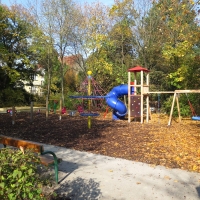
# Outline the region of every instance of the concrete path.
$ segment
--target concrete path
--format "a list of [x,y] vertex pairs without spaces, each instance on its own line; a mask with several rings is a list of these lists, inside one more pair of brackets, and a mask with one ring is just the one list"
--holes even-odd
[[[194,173],[178,169],[170,169],[160,166],[153,166],[143,163],[130,161],[122,159],[109,157],[90,153],[77,151],[60,147],[49,145],[44,145],[45,150],[49,150],[55,152],[57,156],[64,160],[59,165],[59,178],[60,184],[48,189],[64,194],[74,200],[200,200],[200,173]],[[0,148],[3,147],[0,143]]]
[[147,164],[99,155],[83,152],[73,150],[49,145],[45,145],[45,150],[50,150],[55,152],[57,156],[64,160],[59,165],[59,176],[60,184],[54,188],[63,194],[66,194],[74,200],[95,200],[99,199],[104,200],[183,200],[196,200],[200,199],[200,173],[193,173],[178,169],[170,169],[160,166],[151,166]]

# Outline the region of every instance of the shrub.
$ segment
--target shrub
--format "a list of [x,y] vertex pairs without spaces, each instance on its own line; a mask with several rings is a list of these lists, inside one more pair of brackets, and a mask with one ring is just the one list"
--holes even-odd
[[18,88],[13,88],[9,87],[0,91],[0,107],[4,107],[16,105],[14,106],[20,106],[29,104],[30,100],[31,99],[33,98],[31,94],[27,93],[24,89]]
[[[181,95],[179,99],[179,101],[180,113],[182,117],[187,117],[191,116],[191,111],[186,98],[185,96]],[[173,96],[172,96],[168,98],[164,103],[162,108],[168,115],[170,114],[173,98]],[[178,116],[178,112],[176,100],[175,102],[173,114],[174,117],[177,117]]]
[[0,165],[0,199],[3,200],[33,200],[31,199],[37,200],[41,200],[45,198],[42,194],[42,188],[47,182],[40,177],[38,170],[38,166],[41,166],[39,162],[39,157],[30,151],[27,151],[24,155],[20,150],[16,150],[7,148],[0,150],[0,156],[1,160]]

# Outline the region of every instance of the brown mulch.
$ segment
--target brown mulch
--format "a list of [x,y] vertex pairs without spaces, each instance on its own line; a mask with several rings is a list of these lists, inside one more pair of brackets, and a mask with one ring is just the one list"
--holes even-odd
[[187,119],[184,120],[180,123],[174,120],[172,122],[172,126],[167,126],[168,118],[160,114],[156,114],[152,115],[152,119],[147,123],[142,124],[134,121],[130,123],[125,120],[111,120],[111,114],[108,114],[105,119],[103,114],[98,117],[92,117],[92,125],[91,129],[88,129],[87,117],[62,115],[62,120],[59,120],[59,116],[56,114],[50,114],[47,121],[44,113],[34,114],[34,118],[32,123],[30,123],[30,113],[17,113],[15,124],[12,126],[12,117],[8,114],[0,114],[0,134],[19,138],[73,149],[81,151],[85,151],[108,156],[143,162],[153,165],[162,165],[171,168],[178,168],[186,170],[200,172],[200,122]]

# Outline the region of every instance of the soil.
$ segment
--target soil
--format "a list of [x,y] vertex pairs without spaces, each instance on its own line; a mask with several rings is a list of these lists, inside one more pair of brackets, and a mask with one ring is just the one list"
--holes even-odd
[[193,121],[190,119],[183,119],[181,123],[174,119],[171,126],[167,126],[168,122],[168,117],[161,114],[153,114],[149,123],[144,122],[143,124],[137,121],[133,121],[129,124],[127,120],[112,120],[111,113],[104,117],[104,113],[97,117],[91,117],[92,124],[90,130],[88,127],[88,118],[77,115],[76,116],[62,115],[61,121],[58,114],[50,114],[47,120],[46,119],[45,113],[34,113],[32,124],[30,118],[30,113],[25,113],[21,112],[16,114],[16,118],[13,126],[12,121],[12,117],[8,114],[0,114],[0,134],[19,138],[27,140],[69,148],[81,151],[85,151],[98,154],[130,160],[143,162],[152,165],[162,165],[171,168],[178,168],[190,171],[200,172],[200,121]]

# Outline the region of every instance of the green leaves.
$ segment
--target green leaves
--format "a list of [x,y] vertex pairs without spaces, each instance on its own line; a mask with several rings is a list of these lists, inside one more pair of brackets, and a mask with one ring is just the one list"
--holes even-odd
[[13,174],[13,178],[15,178],[17,177],[15,176],[19,176],[17,178],[20,178],[21,178],[22,174],[22,172],[17,169],[15,170],[14,170]]
[[19,80],[20,74],[16,69],[13,69],[7,66],[5,66],[1,68],[3,69],[1,70],[4,70],[5,74],[9,76],[8,77],[10,78],[10,83],[14,83]]
[[188,54],[191,50],[192,45],[189,41],[185,40],[185,41],[177,43],[177,44],[173,46],[172,47],[171,42],[168,42],[164,44],[163,51],[162,50],[163,56],[164,58],[169,61],[173,59],[175,57],[182,58]]
[[6,7],[0,6],[1,10],[2,10],[0,18],[0,55],[1,65],[0,82],[0,86],[1,90],[10,87],[15,88],[17,84],[16,83],[22,80],[27,80],[25,81],[30,82],[30,71],[33,71],[38,63],[40,56],[40,50],[38,44],[41,39],[37,39],[42,36],[42,32],[39,29],[32,16],[28,13],[26,9],[22,7],[19,7],[15,5],[10,8]]
[[[195,21],[195,13],[193,9],[194,3],[193,1],[161,0],[153,4],[144,22],[144,27],[141,31],[147,34],[141,34],[142,37],[139,39],[144,41],[144,47],[143,51],[140,51],[140,55],[139,57],[141,61],[146,62],[150,69],[154,69],[156,71],[161,71],[168,75],[168,81],[166,90],[169,90],[177,88],[178,89],[191,87],[191,83],[188,85],[188,77],[194,76],[194,74],[198,74],[198,70],[197,72],[191,70],[192,67],[193,69],[195,57],[198,56],[196,50],[195,50],[198,45],[199,37],[199,27]],[[194,82],[192,85],[195,86]]]
[[19,200],[26,199],[26,198],[35,200],[41,200],[45,198],[40,194],[42,193],[41,186],[45,183],[45,179],[43,180],[42,180],[37,171],[39,163],[36,161],[39,161],[38,157],[34,154],[31,152],[27,152],[24,154],[20,151],[19,150],[7,149],[1,149],[0,152],[1,161],[0,166],[0,199],[5,200],[15,200],[15,199]]

